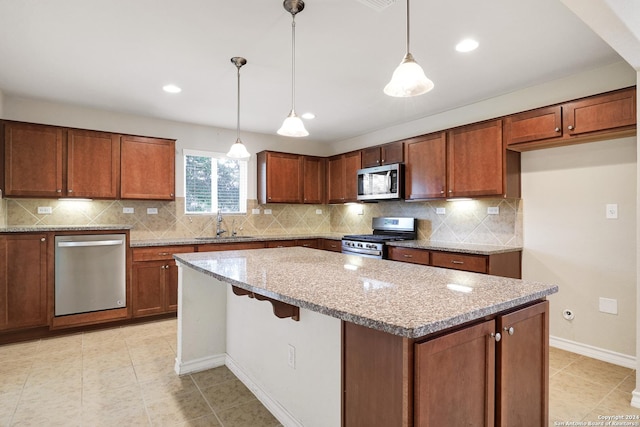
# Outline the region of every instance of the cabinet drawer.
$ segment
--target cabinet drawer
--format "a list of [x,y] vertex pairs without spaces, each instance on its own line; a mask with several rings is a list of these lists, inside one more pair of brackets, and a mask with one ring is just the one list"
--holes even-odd
[[339,240],[325,239],[321,239],[321,246],[320,244],[321,249],[328,251],[341,252],[341,241]]
[[431,265],[437,267],[451,268],[454,269],[482,273],[487,273],[487,257],[480,255],[466,255],[449,252],[432,252],[431,257]]
[[430,252],[427,250],[396,247],[391,246],[388,250],[388,259],[398,261],[420,264],[425,265],[430,265]]
[[274,241],[267,241],[265,247],[268,248],[277,248],[292,247],[297,246],[297,245],[295,240],[276,240]]
[[157,247],[135,248],[132,249],[133,257],[133,262],[141,261],[169,260],[173,259],[173,254],[178,253],[189,253],[194,252],[194,247],[190,246],[165,246],[163,247]]
[[310,248],[318,248],[318,239],[300,239],[296,241],[297,246],[300,246]]

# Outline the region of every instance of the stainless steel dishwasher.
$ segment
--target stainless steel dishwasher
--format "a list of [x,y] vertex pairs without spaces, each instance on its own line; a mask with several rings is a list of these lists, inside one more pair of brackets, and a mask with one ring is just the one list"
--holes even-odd
[[126,307],[126,234],[95,234],[93,235],[64,235],[55,237],[55,316],[59,316]]

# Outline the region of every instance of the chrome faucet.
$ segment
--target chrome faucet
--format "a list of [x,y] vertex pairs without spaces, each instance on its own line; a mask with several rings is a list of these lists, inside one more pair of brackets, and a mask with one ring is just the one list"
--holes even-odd
[[218,211],[216,222],[216,238],[219,238],[222,234],[226,232],[227,231],[221,228],[221,224],[223,220],[222,215],[220,211]]

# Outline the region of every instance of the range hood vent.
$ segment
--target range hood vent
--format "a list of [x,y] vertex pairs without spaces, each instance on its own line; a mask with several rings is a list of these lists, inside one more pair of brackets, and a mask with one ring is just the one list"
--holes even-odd
[[356,0],[359,2],[370,7],[371,8],[379,12],[385,9],[390,6],[397,1],[395,0]]

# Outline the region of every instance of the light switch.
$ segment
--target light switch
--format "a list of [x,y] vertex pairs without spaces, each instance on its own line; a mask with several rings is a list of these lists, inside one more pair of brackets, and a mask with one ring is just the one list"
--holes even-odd
[[123,207],[123,213],[128,214],[133,214],[134,212],[134,208],[130,207]]
[[606,207],[606,218],[609,219],[618,219],[618,205],[616,204],[607,204]]
[[495,206],[497,207],[488,207],[487,210],[487,214],[492,215],[499,215],[499,207]]
[[147,214],[149,215],[153,215],[158,214],[158,209],[156,208],[147,208]]
[[260,213],[260,209],[258,208],[253,208],[252,210],[252,214],[255,215],[259,215]]
[[322,209],[316,209],[315,213],[318,215],[322,215]]
[[446,209],[441,207],[440,208],[436,208],[436,214],[441,215],[445,215],[446,213]]
[[270,215],[272,214],[272,210],[270,209],[264,209],[264,214],[266,215]]

